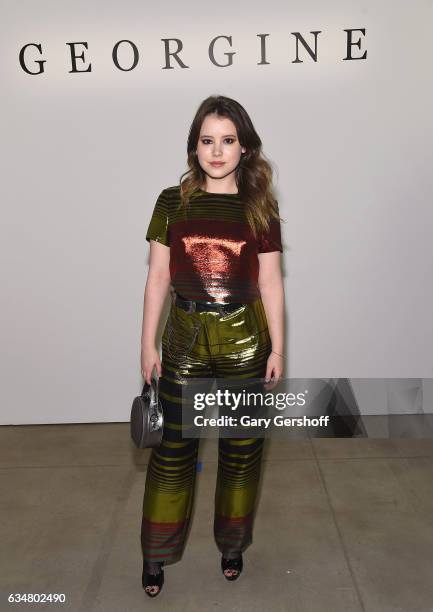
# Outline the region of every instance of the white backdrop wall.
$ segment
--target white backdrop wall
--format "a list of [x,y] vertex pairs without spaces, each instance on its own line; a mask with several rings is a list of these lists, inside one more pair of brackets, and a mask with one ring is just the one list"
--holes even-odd
[[[433,93],[430,42],[433,7],[429,0],[301,1],[286,0],[221,2],[215,5],[190,0],[186,5],[170,0],[163,3],[80,1],[69,3],[20,1],[2,3],[1,43],[2,99],[2,228],[1,232],[2,306],[2,424],[127,421],[133,396],[141,392],[140,347],[143,291],[147,272],[148,245],[145,233],[157,195],[165,187],[176,184],[186,168],[186,142],[189,126],[200,102],[211,93],[236,98],[250,114],[276,172],[275,181],[283,224],[288,366],[287,377],[432,377],[432,348],[432,121]],[[185,68],[172,57],[166,69],[165,44],[176,51],[178,43],[168,38],[182,40],[179,56]],[[297,56],[295,32],[299,32],[314,51],[317,36],[317,62],[300,42]],[[124,69],[132,65],[135,44],[139,61],[133,70],[120,70],[113,61],[113,48],[121,40],[116,58]],[[210,62],[208,46],[219,35],[214,47],[215,60],[226,68]],[[347,59],[348,30],[352,30],[351,57]],[[266,42],[266,64],[260,42]],[[70,57],[76,53],[76,73]]]

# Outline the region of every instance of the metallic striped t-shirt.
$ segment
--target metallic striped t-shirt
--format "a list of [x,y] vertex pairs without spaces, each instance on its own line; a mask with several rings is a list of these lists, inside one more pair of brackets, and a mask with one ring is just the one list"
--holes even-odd
[[276,219],[271,218],[269,232],[255,239],[245,217],[244,204],[239,194],[217,194],[199,190],[191,196],[187,209],[179,209],[180,201],[180,187],[177,185],[164,189],[157,198],[146,236],[147,241],[154,240],[170,248],[170,269],[171,283],[175,291],[186,299],[226,303],[232,302],[249,303],[261,296],[258,286],[259,262],[257,254],[282,250],[280,221]]

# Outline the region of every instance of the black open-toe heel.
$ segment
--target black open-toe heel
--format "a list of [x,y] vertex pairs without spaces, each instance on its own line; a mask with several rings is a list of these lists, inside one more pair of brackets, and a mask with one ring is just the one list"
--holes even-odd
[[152,597],[156,597],[161,591],[164,583],[164,572],[162,568],[163,564],[162,562],[157,562],[160,567],[160,570],[157,574],[147,573],[145,563],[143,563],[142,584],[143,588],[148,596]]
[[237,558],[231,559],[227,559],[222,556],[221,561],[221,567],[224,577],[228,580],[232,581],[238,579],[242,571],[243,567],[243,563],[242,554]]

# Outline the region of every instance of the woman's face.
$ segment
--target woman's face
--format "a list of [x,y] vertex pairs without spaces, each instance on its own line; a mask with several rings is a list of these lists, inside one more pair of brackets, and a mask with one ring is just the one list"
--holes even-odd
[[221,179],[233,172],[236,168],[240,160],[241,154],[247,150],[240,145],[235,124],[229,119],[215,114],[211,114],[206,116],[202,124],[197,146],[197,155],[199,163],[204,172],[211,178]]

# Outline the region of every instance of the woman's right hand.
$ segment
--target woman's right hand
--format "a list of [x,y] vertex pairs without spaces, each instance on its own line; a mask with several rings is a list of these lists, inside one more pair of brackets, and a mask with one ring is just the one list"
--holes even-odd
[[141,354],[141,373],[147,384],[150,384],[152,373],[155,367],[158,377],[162,376],[161,375],[161,363],[158,351],[154,346],[151,347],[142,347]]

